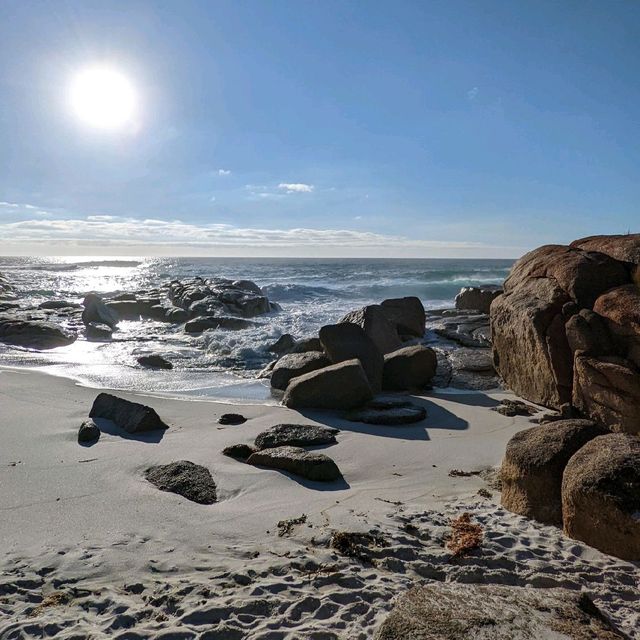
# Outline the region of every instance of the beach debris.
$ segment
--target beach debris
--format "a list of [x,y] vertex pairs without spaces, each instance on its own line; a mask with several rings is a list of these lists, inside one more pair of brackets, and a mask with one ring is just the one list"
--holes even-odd
[[345,416],[346,419],[353,422],[361,422],[366,424],[385,425],[398,425],[414,423],[424,420],[427,416],[427,412],[425,408],[409,401],[389,400],[373,400],[359,409],[348,412]]
[[134,433],[169,428],[166,424],[162,421],[154,409],[143,404],[132,402],[114,395],[106,393],[100,393],[96,398],[89,414],[93,418],[104,418],[112,421],[118,426],[129,433]]
[[247,420],[247,418],[240,414],[234,413],[225,413],[218,418],[218,423],[222,425],[239,425],[245,423]]
[[437,357],[434,350],[423,345],[413,345],[404,347],[385,355],[384,360],[382,387],[387,391],[422,390],[429,386],[436,372],[437,366]]
[[44,597],[40,603],[29,613],[30,617],[37,617],[43,614],[47,608],[59,606],[66,604],[72,599],[69,593],[62,591],[54,591]]
[[207,505],[215,503],[217,499],[216,485],[208,469],[202,466],[189,461],[182,460],[163,465],[153,466],[146,470],[145,475],[146,479],[162,491],[175,493],[197,503]]
[[276,389],[285,390],[291,379],[304,374],[329,366],[331,362],[323,353],[314,351],[300,353],[290,353],[283,356],[275,363],[271,372],[271,386]]
[[316,452],[309,452],[302,448],[290,446],[283,446],[257,451],[250,456],[247,462],[252,465],[287,471],[311,480],[325,482],[330,482],[342,478],[342,474],[333,460],[324,454]]
[[451,469],[448,474],[449,477],[464,477],[479,476],[483,471],[465,471],[457,469]]
[[45,350],[70,345],[76,340],[76,334],[54,323],[42,320],[32,320],[15,318],[10,316],[0,319],[0,342],[29,348]]
[[566,465],[574,454],[590,440],[606,433],[605,429],[588,420],[574,420],[559,421],[526,429],[515,434],[508,442],[501,470],[502,486],[501,504],[508,510],[543,523],[562,526],[562,511],[561,488]]
[[532,416],[539,412],[539,408],[519,400],[505,399],[501,400],[499,405],[490,408],[493,410],[507,417],[524,416]]
[[239,460],[246,462],[251,455],[257,451],[256,447],[246,444],[239,444],[231,445],[222,450],[223,455]]
[[78,442],[81,443],[94,442],[98,440],[100,436],[100,429],[91,418],[83,422],[80,427],[78,433]]
[[303,514],[298,517],[279,521],[277,524],[278,532],[278,536],[281,537],[289,536],[295,526],[306,523],[307,519],[307,514]]
[[477,495],[487,499],[491,499],[493,498],[493,494],[487,489],[483,487],[477,491]]
[[382,389],[382,381],[384,361],[383,355],[374,342],[359,325],[348,322],[323,326],[319,332],[319,338],[324,352],[334,364],[341,363],[355,359],[359,361],[365,373],[372,391],[376,393]]
[[173,364],[161,355],[157,354],[151,354],[138,357],[137,360],[138,364],[144,367],[159,369],[173,369]]
[[259,449],[271,448],[289,445],[299,447],[314,446],[330,444],[336,444],[336,435],[340,431],[334,428],[315,425],[287,424],[278,424],[259,434],[255,439],[255,446]]
[[460,557],[479,547],[483,538],[482,527],[478,524],[471,522],[471,518],[470,513],[466,512],[451,521],[451,531],[446,544],[447,549],[451,552],[453,557]]
[[560,638],[588,640],[622,640],[626,636],[615,629],[586,594],[567,589],[554,588],[538,589],[498,585],[482,585],[440,581],[414,587],[400,595],[391,611],[376,632],[375,640],[443,640],[469,638],[500,638],[509,639],[540,638]]
[[571,537],[582,541],[603,552],[625,560],[640,561],[640,437],[624,433],[611,433],[591,439],[571,457],[564,471],[562,482],[562,512],[564,532]]
[[376,549],[388,546],[384,537],[379,532],[360,532],[338,531],[333,533],[330,542],[330,547],[336,550],[342,555],[358,560],[361,562],[373,564],[373,553]]
[[359,360],[351,359],[297,377],[291,380],[284,395],[283,404],[290,408],[351,409],[360,406],[372,398],[372,392],[365,372]]

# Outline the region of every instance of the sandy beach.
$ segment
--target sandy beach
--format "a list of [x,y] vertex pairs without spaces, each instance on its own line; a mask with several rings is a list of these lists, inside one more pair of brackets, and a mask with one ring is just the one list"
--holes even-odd
[[[561,531],[506,512],[500,507],[495,475],[509,437],[532,424],[524,417],[506,417],[490,410],[506,392],[431,393],[413,399],[428,409],[427,421],[413,425],[387,427],[348,422],[334,412],[299,412],[276,406],[240,405],[118,394],[153,407],[170,426],[166,432],[131,435],[114,429],[90,447],[77,444],[77,427],[86,417],[98,391],[38,372],[6,368],[0,370],[0,397],[3,446],[0,455],[0,533],[4,549],[0,590],[0,638],[263,638],[371,638],[398,596],[416,582],[437,581],[568,588],[587,592],[605,615],[631,637],[639,637],[640,609],[637,602],[638,566],[606,555],[562,535]],[[224,446],[252,442],[256,435],[272,425],[286,423],[330,425],[339,429],[338,443],[326,449],[343,473],[344,481],[317,484],[283,472],[253,467],[222,455]],[[208,467],[217,485],[218,503],[202,506],[158,489],[143,478],[146,467],[185,459]],[[453,558],[445,546],[451,520],[465,512],[484,529],[481,546],[463,558]],[[329,546],[335,531],[373,533],[375,541],[364,560],[345,556]],[[227,411],[240,412],[249,419],[240,426],[220,426],[216,420]]]

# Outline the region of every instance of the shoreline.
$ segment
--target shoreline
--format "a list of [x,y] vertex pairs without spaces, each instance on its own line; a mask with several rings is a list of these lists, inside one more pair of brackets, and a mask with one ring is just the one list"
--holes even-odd
[[[346,422],[337,412],[296,412],[280,406],[217,403],[145,396],[170,427],[158,440],[105,432],[91,448],[76,443],[77,430],[98,391],[46,373],[0,368],[0,384],[5,442],[0,455],[0,481],[3,517],[0,528],[5,547],[2,571],[2,610],[8,620],[0,625],[2,638],[55,625],[59,637],[90,632],[116,636],[119,628],[140,638],[171,632],[194,638],[206,630],[221,638],[267,638],[274,628],[283,631],[278,637],[370,638],[398,594],[423,580],[478,581],[587,589],[601,608],[629,633],[640,623],[640,614],[628,600],[639,575],[638,566],[612,558],[563,536],[561,532],[510,514],[499,506],[499,495],[481,475],[451,477],[450,471],[479,472],[499,466],[508,438],[531,425],[525,417],[508,418],[489,409],[498,399],[513,397],[507,392],[432,393],[411,397],[429,411],[425,423],[394,428]],[[285,473],[247,465],[220,454],[226,445],[250,441],[261,431],[282,421],[339,427],[338,444],[318,449],[332,456],[343,473],[344,483],[322,486]],[[207,507],[156,489],[143,478],[145,467],[183,458],[210,468],[218,488],[218,502]],[[443,542],[452,517],[466,510],[485,529],[482,547],[468,557],[452,563]],[[335,531],[378,531],[388,545],[373,550],[375,565],[342,556],[329,546]],[[248,417],[244,425],[223,427],[215,422],[226,406]],[[278,536],[278,523],[299,519],[306,517],[286,535]],[[136,595],[129,587],[136,582],[144,589]],[[117,393],[138,400],[138,393]],[[477,494],[483,488],[491,498]]]

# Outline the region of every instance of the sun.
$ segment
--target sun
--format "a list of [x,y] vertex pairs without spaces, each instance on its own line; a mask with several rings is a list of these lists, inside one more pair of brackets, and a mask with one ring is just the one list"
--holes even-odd
[[79,72],[72,80],[70,90],[70,100],[73,111],[84,123],[97,128],[106,129],[118,129],[134,122],[138,106],[138,99],[133,85],[125,75],[114,69],[106,67],[90,67]]

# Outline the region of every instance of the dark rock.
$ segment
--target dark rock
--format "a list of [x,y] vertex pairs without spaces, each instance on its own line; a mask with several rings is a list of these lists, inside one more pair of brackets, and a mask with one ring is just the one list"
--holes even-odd
[[81,425],[78,432],[78,442],[81,443],[92,442],[98,440],[100,436],[100,430],[93,420],[85,420]]
[[566,534],[606,553],[630,561],[640,561],[640,450],[640,438],[627,434],[618,433],[600,436],[585,444],[570,460],[565,469],[562,485],[562,502],[564,529]]
[[188,321],[191,316],[190,316],[189,312],[178,307],[170,307],[166,312],[166,316],[167,320],[171,322],[176,324],[180,324]]
[[452,640],[477,638],[513,640],[562,638],[569,640],[623,640],[626,636],[615,629],[584,592],[554,588],[536,589],[510,586],[465,584],[453,582],[437,582],[414,587],[400,595],[393,608],[375,634],[375,640]]
[[323,348],[318,337],[310,337],[297,341],[291,352],[294,353],[302,353],[312,351],[322,352]]
[[133,293],[128,292],[124,292],[113,296],[112,300],[117,301],[136,301],[137,299],[135,294]]
[[168,428],[158,415],[155,410],[148,406],[137,403],[106,393],[101,393],[96,397],[89,415],[93,418],[102,418],[111,420],[119,427],[130,433],[135,433]]
[[68,345],[76,341],[76,334],[66,330],[59,326],[49,322],[37,320],[25,320],[9,317],[0,317],[0,342],[35,349],[50,349]]
[[360,326],[373,342],[381,353],[384,354],[394,351],[401,347],[401,343],[395,322],[390,321],[382,306],[378,305],[370,305],[348,313],[339,323],[351,323]]
[[151,354],[149,355],[141,356],[137,358],[137,363],[144,367],[159,369],[173,369],[173,364],[167,360],[162,356],[158,354]]
[[378,392],[382,386],[382,379],[384,359],[376,345],[360,326],[350,323],[342,323],[324,326],[320,329],[319,337],[324,351],[334,364],[353,359],[359,360],[366,374],[370,386],[374,393]]
[[589,441],[598,436],[603,435],[607,431],[588,420],[563,420],[526,429],[515,434],[508,443],[501,470],[502,490],[502,506],[515,513],[548,524],[562,526],[562,511],[561,488],[564,469],[571,457]]
[[401,298],[384,300],[381,304],[382,309],[392,323],[396,325],[396,329],[400,335],[405,334],[420,338],[424,337],[425,329],[425,310],[419,298],[411,296]]
[[502,293],[502,287],[495,285],[483,285],[479,286],[463,287],[456,296],[455,301],[455,305],[456,309],[467,310],[475,310],[481,313],[485,314],[489,313],[491,303],[496,297]]
[[475,349],[462,347],[464,348],[453,349],[449,355],[452,365],[455,370],[460,370],[480,372],[494,372],[492,355],[490,349],[478,348]]
[[336,443],[336,434],[340,432],[338,429],[313,425],[287,424],[279,424],[261,433],[256,437],[255,442],[257,449],[273,448],[288,445],[298,447],[315,446]]
[[93,293],[86,295],[83,301],[84,309],[82,313],[82,320],[85,325],[92,323],[106,324],[113,329],[116,327],[119,317],[115,310],[106,306],[101,297]]
[[145,474],[146,479],[162,491],[175,493],[199,504],[210,505],[217,501],[216,485],[208,469],[192,462],[183,460],[163,465],[154,466],[148,469]]
[[283,334],[276,342],[267,348],[268,351],[277,355],[281,356],[285,354],[290,352],[295,346],[296,342],[294,338],[291,334]]
[[106,307],[114,312],[119,319],[136,321],[140,320],[141,314],[140,306],[137,301],[113,301],[105,303]]
[[299,376],[290,381],[283,399],[283,404],[288,407],[293,408],[348,409],[360,406],[372,398],[372,391],[365,373],[359,360],[353,359]]
[[532,416],[539,412],[539,408],[528,404],[519,400],[503,399],[498,406],[493,407],[490,409],[507,417],[524,416]]
[[71,308],[78,308],[81,306],[76,303],[72,303],[67,301],[61,300],[49,300],[41,303],[38,307],[38,309],[47,310],[55,310]]
[[369,403],[360,409],[349,412],[345,416],[347,420],[355,422],[361,422],[366,424],[383,425],[389,426],[415,423],[424,420],[427,416],[427,412],[425,408],[419,405],[406,401],[374,401]]
[[433,349],[422,345],[415,345],[402,348],[384,356],[383,381],[383,389],[388,390],[421,390],[428,386],[436,373],[437,363],[437,357]]
[[239,318],[206,316],[187,321],[184,328],[187,333],[199,333],[211,329],[236,330],[240,330],[256,326],[254,322]]
[[222,451],[223,455],[239,460],[246,462],[251,455],[257,451],[256,447],[248,444],[235,444],[227,447]]
[[220,416],[217,423],[224,425],[239,425],[244,423],[248,420],[244,416],[234,413],[227,413]]
[[304,374],[329,366],[331,362],[322,352],[307,352],[305,353],[292,353],[282,356],[276,363],[273,368],[271,375],[271,386],[276,389],[285,390],[291,379]]
[[112,330],[110,326],[102,323],[91,322],[86,325],[85,330],[86,339],[105,340],[110,340],[112,337]]
[[248,463],[255,466],[260,466],[287,471],[310,480],[328,482],[340,479],[342,475],[334,461],[324,454],[316,452],[309,452],[299,447],[283,446],[282,447],[270,448],[255,452],[248,458]]

